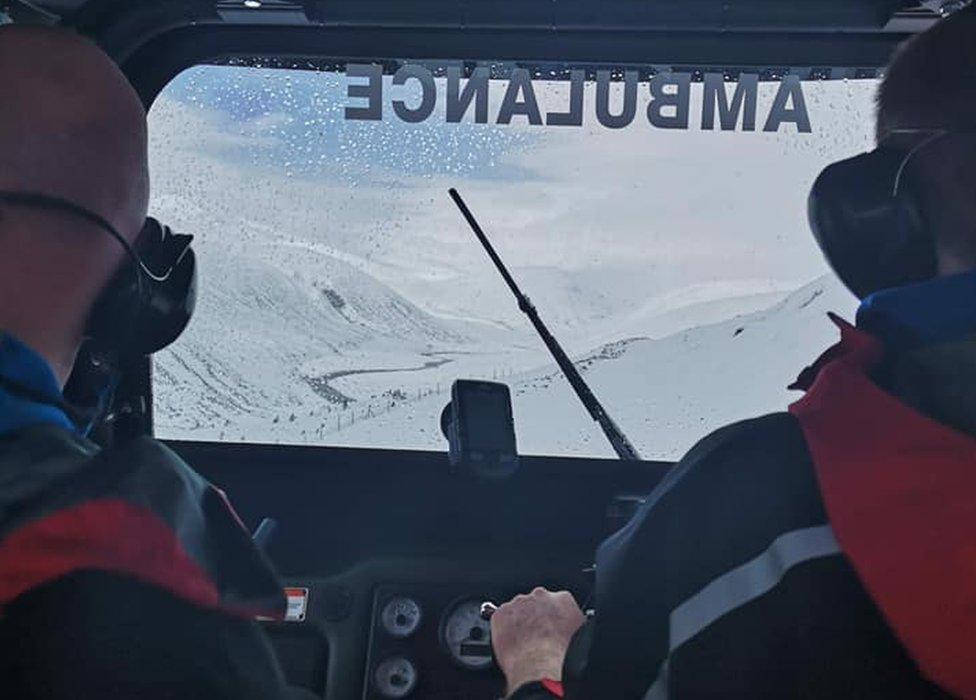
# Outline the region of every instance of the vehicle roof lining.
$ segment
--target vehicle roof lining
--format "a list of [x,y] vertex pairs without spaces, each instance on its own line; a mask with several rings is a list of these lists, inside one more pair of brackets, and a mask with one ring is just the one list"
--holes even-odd
[[[592,0],[338,0],[28,0],[31,4],[62,15],[62,22],[96,38],[121,63],[160,34],[188,27],[212,27],[280,33],[300,29],[333,33],[342,31],[413,32],[429,36],[435,31],[482,37],[502,48],[515,37],[524,43],[527,33],[542,41],[547,34],[571,53],[575,45],[598,39],[607,50],[606,34],[641,34],[648,52],[657,54],[685,47],[678,62],[689,63],[687,56],[704,43],[712,46],[712,63],[786,65],[814,64],[843,65],[843,60],[805,60],[805,40],[835,40],[839,46],[889,44],[936,21],[939,14],[918,2],[940,4],[940,0]],[[0,6],[13,7],[27,0],[0,0]],[[750,60],[746,48],[756,42],[756,57]],[[887,51],[873,59],[878,67],[887,59]]]
[[[553,67],[612,67],[643,66],[659,70],[671,69],[684,72],[722,72],[731,76],[750,69],[769,73],[772,79],[793,72],[805,79],[874,77],[887,60],[898,39],[882,34],[867,40],[862,37],[743,34],[736,43],[717,36],[676,37],[667,33],[627,32],[588,33],[570,37],[552,31],[540,34],[527,30],[506,33],[503,37],[490,30],[468,31],[462,34],[441,30],[412,30],[320,29],[212,26],[183,28],[166,33],[129,56],[122,64],[147,104],[182,69],[200,63],[224,62],[233,56],[266,57],[268,66],[305,62],[309,68],[352,61],[398,64],[402,61],[431,62],[458,61],[475,63],[480,61],[507,62],[547,71]],[[777,59],[792,47],[792,61],[784,64]]]
[[[309,23],[333,26],[340,24],[402,26],[501,26],[515,28],[543,26],[557,29],[575,26],[598,29],[628,27],[725,31],[746,31],[760,29],[787,31],[859,31],[883,29],[897,12],[922,9],[934,17],[933,7],[945,4],[936,0],[746,0],[501,0],[294,0],[231,0],[158,0],[150,4],[207,9],[223,15],[226,21],[248,22],[303,15]],[[69,18],[84,14],[105,16],[148,7],[148,0],[29,0],[33,4]]]

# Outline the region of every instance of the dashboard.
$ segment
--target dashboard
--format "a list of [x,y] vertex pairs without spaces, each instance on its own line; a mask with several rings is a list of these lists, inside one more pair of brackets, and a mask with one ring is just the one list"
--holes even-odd
[[481,602],[501,603],[536,586],[570,590],[583,607],[589,607],[593,584],[591,565],[597,544],[622,525],[671,465],[667,463],[525,457],[518,472],[506,480],[486,481],[452,471],[446,453],[170,442],[189,463],[228,494],[245,523],[253,529],[265,516],[278,520],[279,528],[266,549],[290,591],[290,620],[265,624],[288,681],[326,700],[384,700],[388,698],[435,700],[495,700],[504,694],[504,681],[491,656],[489,624],[480,618]]
[[504,695],[504,680],[492,657],[489,623],[480,616],[481,603],[488,601],[500,603],[539,584],[572,591],[581,604],[589,599],[592,577],[583,567],[568,568],[554,561],[487,561],[438,559],[410,560],[389,559],[367,562],[342,575],[328,579],[288,579],[290,590],[307,592],[307,607],[302,618],[289,622],[267,623],[267,630],[290,683],[334,699],[386,700],[402,698],[494,700]]

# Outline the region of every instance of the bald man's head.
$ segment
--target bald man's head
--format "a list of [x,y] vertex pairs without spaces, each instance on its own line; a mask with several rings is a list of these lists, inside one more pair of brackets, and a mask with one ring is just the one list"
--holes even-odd
[[67,199],[103,216],[125,234],[137,233],[147,213],[148,181],[145,110],[134,90],[113,62],[91,42],[64,30],[9,25],[0,27],[0,70],[4,98],[0,105],[0,188],[46,193]]
[[[45,194],[70,201],[103,217],[128,239],[134,241],[146,217],[149,186],[145,111],[136,93],[113,61],[91,42],[63,29],[9,25],[0,27],[0,84],[4,96],[0,103],[0,190]],[[80,216],[0,202],[0,330],[15,334],[44,355],[64,380],[70,368],[92,306],[124,259],[122,248],[114,239]]]
[[976,5],[972,5],[899,46],[888,68],[878,96],[877,133],[879,142],[885,141],[911,148],[927,136],[898,134],[905,130],[946,130],[953,134],[931,142],[917,153],[912,164],[918,173],[930,225],[936,238],[940,272],[952,273],[976,268]]

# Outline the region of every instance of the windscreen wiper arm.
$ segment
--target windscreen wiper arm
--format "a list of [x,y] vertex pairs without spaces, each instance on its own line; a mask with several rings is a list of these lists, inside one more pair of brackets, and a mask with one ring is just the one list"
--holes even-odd
[[626,461],[638,461],[642,458],[593,393],[561,346],[545,325],[531,301],[521,290],[496,252],[491,243],[456,189],[450,188],[449,194],[457,206],[517,300],[518,307],[529,319],[540,336],[566,378],[591,416],[600,426],[619,458]]

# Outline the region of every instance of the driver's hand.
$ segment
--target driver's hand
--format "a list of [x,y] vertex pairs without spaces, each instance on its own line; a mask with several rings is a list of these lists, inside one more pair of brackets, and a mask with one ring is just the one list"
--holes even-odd
[[585,617],[572,595],[568,591],[552,592],[540,587],[525,595],[519,595],[496,610],[491,618],[491,637],[496,660],[506,678],[509,695],[526,683],[546,679],[561,680],[563,662],[572,637],[585,621]]

